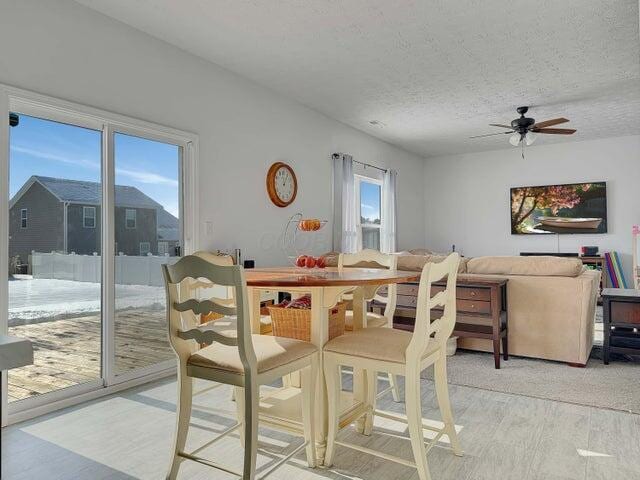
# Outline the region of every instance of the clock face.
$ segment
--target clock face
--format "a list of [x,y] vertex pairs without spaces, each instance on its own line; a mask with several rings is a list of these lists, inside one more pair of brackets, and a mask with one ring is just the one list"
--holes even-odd
[[272,202],[279,207],[285,207],[289,205],[295,200],[297,193],[297,181],[296,176],[292,168],[287,164],[280,162],[275,162],[270,168],[268,172],[266,181],[268,194]]
[[283,166],[279,168],[276,172],[275,179],[275,185],[276,193],[278,197],[283,203],[287,203],[291,200],[294,193],[294,179],[292,174],[288,168]]

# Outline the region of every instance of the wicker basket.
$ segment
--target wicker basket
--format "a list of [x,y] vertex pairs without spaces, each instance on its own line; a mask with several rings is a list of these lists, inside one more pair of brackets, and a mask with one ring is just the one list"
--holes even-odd
[[[269,306],[268,308],[272,321],[273,335],[307,341],[311,341],[311,309],[286,308],[277,306]],[[329,310],[329,340],[344,334],[345,328],[345,316],[346,306],[344,302],[341,302]]]

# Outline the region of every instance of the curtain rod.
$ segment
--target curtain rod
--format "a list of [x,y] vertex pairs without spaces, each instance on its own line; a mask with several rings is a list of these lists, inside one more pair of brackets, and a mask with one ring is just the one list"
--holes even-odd
[[[368,167],[376,169],[383,172],[387,172],[389,170],[384,168],[383,168],[357,160],[351,160],[355,163],[357,163],[365,167]],[[334,152],[333,157],[339,157],[340,154]]]

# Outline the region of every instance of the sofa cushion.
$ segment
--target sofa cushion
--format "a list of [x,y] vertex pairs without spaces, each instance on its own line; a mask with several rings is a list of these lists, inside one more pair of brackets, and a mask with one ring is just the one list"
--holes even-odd
[[[447,258],[446,256],[432,255],[410,255],[408,256],[402,256],[398,257],[398,270],[417,271],[421,271],[426,263],[439,263],[443,261]],[[457,272],[462,273],[466,272],[466,267],[468,259],[462,257]]]
[[470,259],[467,264],[467,273],[476,274],[515,275],[548,276],[578,277],[583,271],[584,267],[579,258],[568,258],[549,256],[484,256]]

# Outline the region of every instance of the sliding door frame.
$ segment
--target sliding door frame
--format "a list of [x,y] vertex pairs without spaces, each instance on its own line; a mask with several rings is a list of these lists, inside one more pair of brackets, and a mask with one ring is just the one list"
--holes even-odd
[[115,181],[114,134],[121,133],[177,145],[181,153],[180,184],[181,201],[180,219],[183,242],[183,253],[187,254],[198,250],[198,161],[199,137],[195,134],[83,105],[0,84],[0,118],[5,118],[0,123],[0,332],[5,335],[8,330],[8,287],[9,201],[9,172],[10,152],[8,116],[11,110],[32,116],[102,131],[102,222],[101,241],[102,263],[102,361],[101,378],[96,380],[8,404],[6,371],[2,376],[2,426],[39,415],[171,374],[175,371],[175,361],[166,361],[121,374],[115,374],[115,241],[114,229]]

